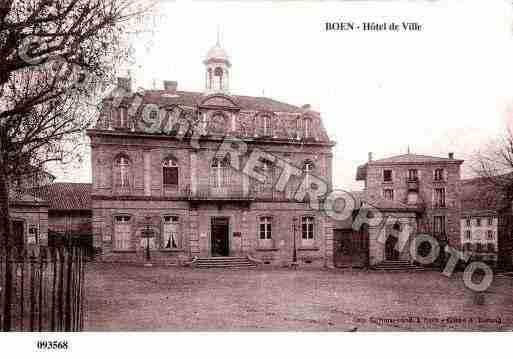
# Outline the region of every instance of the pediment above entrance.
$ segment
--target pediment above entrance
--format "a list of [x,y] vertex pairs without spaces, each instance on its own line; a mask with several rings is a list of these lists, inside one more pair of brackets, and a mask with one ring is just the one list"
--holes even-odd
[[203,99],[199,105],[199,107],[208,107],[223,108],[238,109],[240,108],[238,104],[230,97],[226,95],[219,94],[216,94],[208,96],[204,99]]

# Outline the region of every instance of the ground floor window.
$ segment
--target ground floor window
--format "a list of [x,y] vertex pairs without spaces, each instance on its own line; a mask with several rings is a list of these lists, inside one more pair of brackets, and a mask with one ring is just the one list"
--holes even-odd
[[124,216],[115,216],[114,230],[114,249],[121,250],[128,250],[132,249],[131,232],[130,216],[122,215]]
[[304,245],[309,245],[313,244],[314,238],[314,217],[308,216],[306,216],[301,218],[301,235],[302,241]]
[[37,244],[38,242],[38,230],[37,226],[31,225],[29,228],[28,232],[27,241],[28,244]]
[[163,237],[163,249],[175,249],[181,247],[179,231],[179,220],[178,216],[164,216]]
[[259,221],[259,238],[262,242],[267,244],[268,243],[272,240],[272,217],[261,217]]

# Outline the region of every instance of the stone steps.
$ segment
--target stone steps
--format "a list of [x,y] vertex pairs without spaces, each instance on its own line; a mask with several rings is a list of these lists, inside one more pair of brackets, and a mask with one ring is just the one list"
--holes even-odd
[[373,270],[390,271],[423,271],[426,269],[414,264],[406,260],[388,260],[380,263],[372,267]]
[[197,258],[193,265],[197,268],[228,268],[232,269],[243,268],[255,268],[256,264],[248,259],[247,257],[204,257],[202,258]]

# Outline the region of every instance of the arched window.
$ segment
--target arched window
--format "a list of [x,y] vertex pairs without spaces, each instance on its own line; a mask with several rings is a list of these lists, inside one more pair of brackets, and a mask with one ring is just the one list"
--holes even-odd
[[222,90],[223,86],[223,69],[220,67],[216,67],[214,71],[215,89],[220,90]]
[[212,89],[212,68],[211,70],[209,67],[208,72],[207,87],[208,89]]
[[177,161],[173,158],[167,158],[163,163],[163,183],[164,187],[177,187],[179,182],[178,177],[178,166]]
[[124,155],[117,156],[115,163],[115,181],[116,187],[125,188],[130,188],[130,161],[128,157]]
[[228,183],[228,159],[226,158],[221,159],[217,158],[214,158],[211,165],[211,183],[214,188],[218,188],[225,187]]

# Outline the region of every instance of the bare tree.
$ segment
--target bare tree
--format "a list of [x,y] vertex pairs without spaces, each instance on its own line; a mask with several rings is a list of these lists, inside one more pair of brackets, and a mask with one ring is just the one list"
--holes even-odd
[[145,30],[147,16],[156,10],[152,1],[128,0],[1,0],[0,9],[0,243],[9,243],[10,222],[9,217],[9,187],[15,177],[26,172],[29,168],[42,168],[48,161],[68,161],[79,155],[77,148],[84,130],[97,115],[98,96],[112,83],[117,67],[129,57],[129,43],[131,36]]
[[475,194],[475,199],[480,201],[484,205],[488,207],[507,206],[513,199],[513,132],[512,128],[508,126],[502,137],[488,144],[485,149],[477,151],[473,156],[471,166],[477,178],[475,181],[478,188]]

